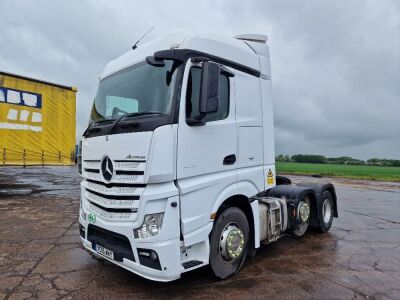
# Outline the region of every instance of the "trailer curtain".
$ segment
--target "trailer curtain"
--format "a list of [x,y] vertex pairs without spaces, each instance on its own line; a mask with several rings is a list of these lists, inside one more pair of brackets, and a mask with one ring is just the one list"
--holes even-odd
[[58,86],[0,74],[0,164],[7,165],[66,165],[73,164],[74,160],[76,139],[75,134],[76,102],[76,89]]

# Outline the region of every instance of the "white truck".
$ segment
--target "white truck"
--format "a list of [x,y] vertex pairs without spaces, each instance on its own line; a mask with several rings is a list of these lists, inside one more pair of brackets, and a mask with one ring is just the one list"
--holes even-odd
[[247,256],[254,255],[261,243],[268,244],[287,234],[300,238],[311,226],[324,233],[330,229],[333,217],[337,217],[337,204],[334,186],[330,183],[308,182],[292,185],[289,179],[275,174],[273,111],[269,50],[266,35],[245,34],[232,38],[213,35],[195,35],[180,32],[163,36],[143,44],[108,63],[101,76],[91,112],[91,123],[83,135],[78,166],[82,175],[79,221],[81,237],[84,247],[95,255],[146,278],[158,281],[169,281],[177,279],[185,272],[209,265],[216,277],[223,279],[239,271]]

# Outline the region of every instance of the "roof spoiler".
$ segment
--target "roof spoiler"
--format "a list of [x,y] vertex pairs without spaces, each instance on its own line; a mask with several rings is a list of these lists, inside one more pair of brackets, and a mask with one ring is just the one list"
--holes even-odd
[[240,34],[242,35],[237,35],[233,37],[239,40],[250,41],[254,42],[265,43],[268,41],[268,37],[266,35],[256,34]]

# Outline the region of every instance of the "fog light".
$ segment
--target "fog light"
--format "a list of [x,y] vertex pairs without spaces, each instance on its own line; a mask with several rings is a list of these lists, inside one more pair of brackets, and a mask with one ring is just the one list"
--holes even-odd
[[138,254],[140,264],[147,267],[159,270],[162,270],[159,258],[157,252],[153,250],[147,249],[138,248],[137,250],[139,255]]
[[158,213],[154,214],[150,214],[145,216],[143,224],[138,228],[133,230],[135,238],[149,238],[153,237],[157,235],[161,229],[163,221],[163,217],[164,213]]
[[155,251],[151,251],[150,254],[149,258],[154,261],[158,260],[158,256],[156,252]]

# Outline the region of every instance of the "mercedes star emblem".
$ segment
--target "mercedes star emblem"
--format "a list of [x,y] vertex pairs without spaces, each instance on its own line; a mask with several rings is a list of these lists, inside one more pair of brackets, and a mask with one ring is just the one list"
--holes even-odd
[[101,169],[102,175],[105,180],[109,182],[112,178],[113,174],[113,164],[111,159],[107,156],[105,156],[102,161],[101,165]]

